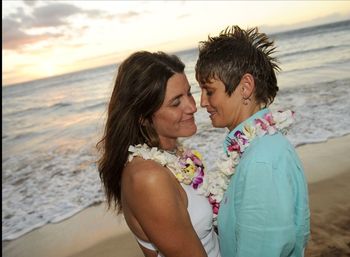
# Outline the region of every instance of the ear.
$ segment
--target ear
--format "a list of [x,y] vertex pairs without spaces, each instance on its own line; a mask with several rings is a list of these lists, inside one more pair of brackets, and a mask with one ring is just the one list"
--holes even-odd
[[240,86],[241,94],[244,99],[247,99],[251,97],[255,89],[255,82],[254,77],[249,73],[247,73],[243,75],[240,82]]

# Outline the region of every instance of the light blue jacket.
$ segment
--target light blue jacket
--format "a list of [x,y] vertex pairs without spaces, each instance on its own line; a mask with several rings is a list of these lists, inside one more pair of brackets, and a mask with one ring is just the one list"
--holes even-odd
[[[281,133],[255,138],[243,154],[221,203],[218,216],[218,229],[221,257],[301,257],[307,244],[310,232],[310,214],[309,210],[307,185],[302,165],[293,147]],[[242,129],[244,123],[251,122],[256,118],[260,118],[270,110],[264,109],[255,114],[231,131],[227,137],[232,138],[235,132]],[[225,143],[225,151],[227,146]]]

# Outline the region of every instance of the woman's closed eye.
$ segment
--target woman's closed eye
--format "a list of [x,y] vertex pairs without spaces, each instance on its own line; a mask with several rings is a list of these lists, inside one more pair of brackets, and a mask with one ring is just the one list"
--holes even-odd
[[175,98],[171,103],[171,106],[175,107],[180,105],[181,101],[180,102],[180,97]]
[[202,88],[202,94],[206,94],[204,95],[209,96],[213,95],[213,90],[208,89],[208,87],[204,86]]
[[208,96],[210,96],[214,93],[212,91],[208,90],[206,90],[206,95]]

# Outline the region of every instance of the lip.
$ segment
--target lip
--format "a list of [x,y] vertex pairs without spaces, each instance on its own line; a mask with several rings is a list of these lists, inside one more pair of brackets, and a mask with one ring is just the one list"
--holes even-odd
[[215,111],[206,111],[211,115],[209,116],[211,119],[218,113]]
[[190,118],[182,120],[181,122],[194,122],[194,117],[190,117]]

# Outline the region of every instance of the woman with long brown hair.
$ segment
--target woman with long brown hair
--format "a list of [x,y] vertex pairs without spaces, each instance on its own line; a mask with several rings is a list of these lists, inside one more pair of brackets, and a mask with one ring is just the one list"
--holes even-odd
[[126,221],[146,257],[157,256],[203,256],[216,257],[220,255],[217,238],[212,226],[212,209],[206,197],[197,193],[196,189],[203,181],[203,167],[200,154],[195,151],[186,150],[179,144],[177,138],[192,136],[197,129],[194,119],[194,114],[197,110],[184,69],[184,64],[175,55],[168,55],[162,52],[153,53],[142,51],[131,55],[120,65],[108,109],[108,115],[104,135],[98,146],[102,154],[98,167],[101,179],[104,185],[108,205],[115,207],[118,211],[123,213]]

